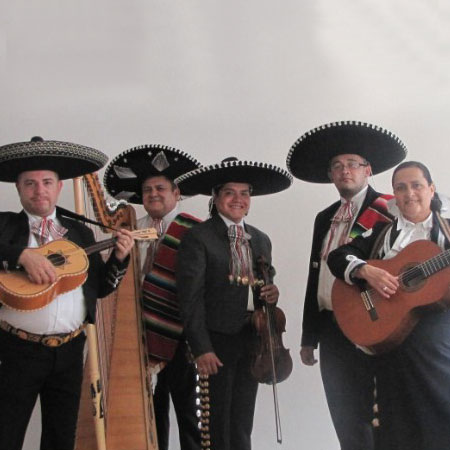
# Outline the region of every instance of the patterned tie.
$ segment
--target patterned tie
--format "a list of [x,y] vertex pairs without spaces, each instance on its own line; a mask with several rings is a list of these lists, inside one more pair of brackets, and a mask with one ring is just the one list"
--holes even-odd
[[330,248],[335,236],[338,227],[341,222],[345,223],[345,226],[340,236],[338,246],[346,244],[348,240],[348,236],[352,222],[354,217],[353,206],[353,201],[348,201],[341,204],[331,221],[330,236],[327,245],[321,255],[323,260],[326,260],[330,251]]
[[229,277],[230,283],[233,283],[253,286],[254,282],[252,256],[251,249],[248,240],[245,235],[244,228],[240,225],[231,225],[228,229],[228,235],[230,243],[231,258],[230,263],[230,273]]
[[150,241],[147,251],[145,262],[143,268],[143,273],[144,275],[150,272],[152,268],[156,253],[159,242],[163,233],[163,227],[164,223],[162,219],[158,218],[152,220],[151,227],[156,229],[158,235],[158,239],[153,239],[155,240]]
[[43,245],[48,242],[52,237],[52,240],[60,239],[66,234],[68,230],[62,226],[57,224],[51,219],[45,217],[40,220],[34,221],[31,226],[31,232],[35,235],[39,245]]

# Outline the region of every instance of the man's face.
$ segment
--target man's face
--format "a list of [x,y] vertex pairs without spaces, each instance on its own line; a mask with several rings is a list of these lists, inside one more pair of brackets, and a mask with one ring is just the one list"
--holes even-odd
[[163,176],[155,176],[144,181],[142,185],[142,191],[143,205],[147,213],[153,218],[162,218],[176,207],[177,202],[180,198],[180,192],[178,188],[174,188],[169,180]]
[[368,178],[371,173],[371,166],[361,156],[354,154],[342,154],[335,157],[331,160],[328,174],[330,179],[335,185],[340,194],[343,198],[350,199],[363,189],[368,183]]
[[221,188],[214,200],[218,212],[235,223],[239,223],[247,214],[249,210],[251,201],[251,192],[250,185],[246,183],[227,183],[221,187]]
[[434,196],[435,188],[433,184],[429,184],[427,180],[424,176],[422,170],[416,167],[409,167],[399,170],[395,175],[393,181],[393,187],[396,203],[403,216],[408,220],[414,223],[422,222],[428,217],[431,212],[430,206],[431,200]]
[[55,172],[47,170],[38,170],[34,171],[26,171],[21,173],[17,179],[16,186],[22,206],[29,214],[45,217],[53,213],[60,193],[62,188],[62,181],[60,181],[58,176]]

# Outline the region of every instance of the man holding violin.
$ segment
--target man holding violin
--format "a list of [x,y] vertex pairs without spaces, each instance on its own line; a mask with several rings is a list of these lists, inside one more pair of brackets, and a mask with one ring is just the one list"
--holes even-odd
[[[84,284],[72,291],[61,294],[43,308],[24,312],[2,306],[0,312],[0,449],[21,450],[27,426],[38,395],[40,396],[42,419],[41,450],[73,450],[83,371],[84,323],[95,321],[96,300],[107,295],[117,287],[125,272],[128,262],[128,255],[133,245],[133,238],[128,230],[117,231],[117,243],[108,261],[104,263],[97,252],[89,256],[88,278]],[[54,267],[47,258],[31,249],[57,239],[65,238],[85,248],[95,242],[92,231],[71,217],[71,213],[56,206],[62,187],[62,179],[72,178],[101,169],[107,157],[95,149],[68,143],[33,138],[31,142],[23,142],[0,147],[0,181],[15,182],[23,209],[20,213],[0,212],[0,262],[4,271],[24,270],[32,283],[45,284],[57,281]]]
[[[285,171],[266,164],[239,161],[235,158],[229,158],[218,164],[197,169],[176,179],[177,184],[187,195],[196,194],[212,195],[210,219],[193,227],[184,237],[178,253],[177,284],[184,328],[200,374],[209,377],[209,428],[203,427],[203,439],[210,442],[205,444],[216,450],[249,450],[251,446],[251,435],[258,383],[251,373],[251,345],[256,339],[250,324],[250,317],[255,308],[260,306],[260,297],[268,302],[277,302],[279,293],[272,280],[275,272],[271,264],[271,244],[267,235],[245,222],[244,218],[249,212],[252,195],[263,195],[278,192],[289,187],[293,179]],[[264,257],[268,265],[269,284],[262,287],[258,295],[253,293],[258,280],[254,273],[254,265],[260,256]]]

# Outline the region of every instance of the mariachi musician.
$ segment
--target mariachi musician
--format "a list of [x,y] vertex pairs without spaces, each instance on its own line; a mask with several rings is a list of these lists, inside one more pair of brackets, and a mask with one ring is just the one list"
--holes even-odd
[[[377,376],[377,391],[380,419],[380,450],[441,450],[450,447],[450,311],[446,308],[439,307],[422,315],[418,323],[404,341],[394,350],[378,357],[380,365]],[[409,161],[401,164],[393,171],[392,184],[396,205],[399,211],[398,218],[390,225],[378,223],[370,230],[350,243],[331,252],[328,258],[329,267],[335,275],[350,284],[364,280],[376,291],[383,301],[389,302],[402,288],[398,277],[383,268],[365,262],[371,253],[382,259],[390,259],[409,249],[408,245],[419,240],[429,240],[437,244],[442,250],[450,248],[448,220],[443,219],[439,213],[441,203],[436,193],[429,170],[421,162]],[[440,276],[446,277],[443,282],[450,287],[448,267]],[[432,276],[425,283],[433,284]],[[446,265],[450,263],[447,252]],[[405,265],[415,261],[404,261]]]
[[259,257],[263,256],[268,263],[269,283],[261,289],[261,296],[268,302],[276,302],[279,294],[272,280],[275,272],[271,264],[271,242],[267,235],[244,220],[250,210],[251,195],[263,195],[282,191],[290,186],[292,179],[287,172],[271,165],[229,158],[218,164],[200,168],[180,177],[176,182],[186,194],[212,195],[212,218],[195,226],[186,235],[181,243],[178,256],[177,281],[181,312],[187,339],[193,353],[200,375],[209,375],[209,431],[204,428],[205,445],[215,450],[249,450],[251,446],[251,435],[258,382],[251,375],[250,369],[252,334],[249,318],[259,298],[253,296],[251,287],[255,285],[254,265]]
[[391,221],[392,217],[387,211],[387,201],[393,197],[375,191],[369,184],[370,176],[387,170],[399,163],[406,156],[406,148],[400,139],[389,131],[375,125],[357,121],[340,121],[317,127],[303,134],[293,145],[288,155],[287,164],[290,171],[295,177],[308,182],[323,183],[333,183],[341,198],[317,214],[314,225],[308,280],[305,294],[300,355],[303,363],[309,366],[316,364],[315,350],[319,345],[320,370],[328,406],[335,430],[342,450],[374,450],[373,413],[375,381],[375,361],[349,341],[337,325],[331,300],[331,291],[334,279],[326,264],[327,255],[332,250],[372,227],[377,220]]
[[[97,252],[89,256],[88,280],[75,290],[59,295],[44,308],[25,312],[2,306],[0,312],[0,449],[21,450],[29,419],[39,394],[41,404],[42,422],[41,450],[73,450],[83,371],[84,326],[86,322],[95,322],[96,298],[104,297],[116,288],[124,274],[128,263],[128,255],[133,245],[133,238],[127,230],[118,231],[115,249],[105,264]],[[66,216],[66,212],[56,206],[64,180],[99,170],[108,159],[104,154],[91,148],[69,143],[34,138],[29,142],[16,143],[0,147],[0,180],[15,183],[23,209],[20,213],[0,212],[0,259],[2,271],[25,270],[31,283],[43,284],[56,282],[55,268],[47,258],[31,249],[57,239],[67,239],[85,248],[95,242],[92,231],[78,221]]]
[[172,398],[178,423],[180,450],[200,450],[200,435],[196,413],[196,374],[195,367],[188,356],[188,350],[183,339],[176,294],[175,271],[177,248],[186,231],[200,220],[180,210],[178,204],[182,193],[174,182],[175,178],[200,166],[199,162],[185,152],[167,146],[155,145],[142,145],[125,151],[114,158],[105,171],[104,184],[109,193],[117,199],[123,199],[134,204],[142,204],[147,214],[138,220],[137,229],[152,227],[158,230],[159,240],[148,243],[142,242],[139,246],[142,280],[142,316],[146,337],[148,358],[152,367],[165,366],[158,374],[153,399],[159,450],[168,450],[170,422],[169,423],[170,398]]

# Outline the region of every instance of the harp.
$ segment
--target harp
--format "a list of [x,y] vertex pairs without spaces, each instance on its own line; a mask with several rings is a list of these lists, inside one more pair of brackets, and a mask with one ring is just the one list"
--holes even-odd
[[[142,326],[140,304],[140,284],[138,251],[134,248],[130,256],[130,262],[127,272],[118,289],[108,297],[98,301],[96,326],[88,324],[88,357],[86,363],[76,437],[76,450],[158,450],[151,389]],[[136,221],[135,210],[129,205],[121,205],[112,213],[108,208],[96,173],[83,176],[92,202],[93,210],[97,220],[107,226],[134,229]],[[77,179],[74,185],[76,209],[78,213],[83,213],[81,191],[81,179]]]

